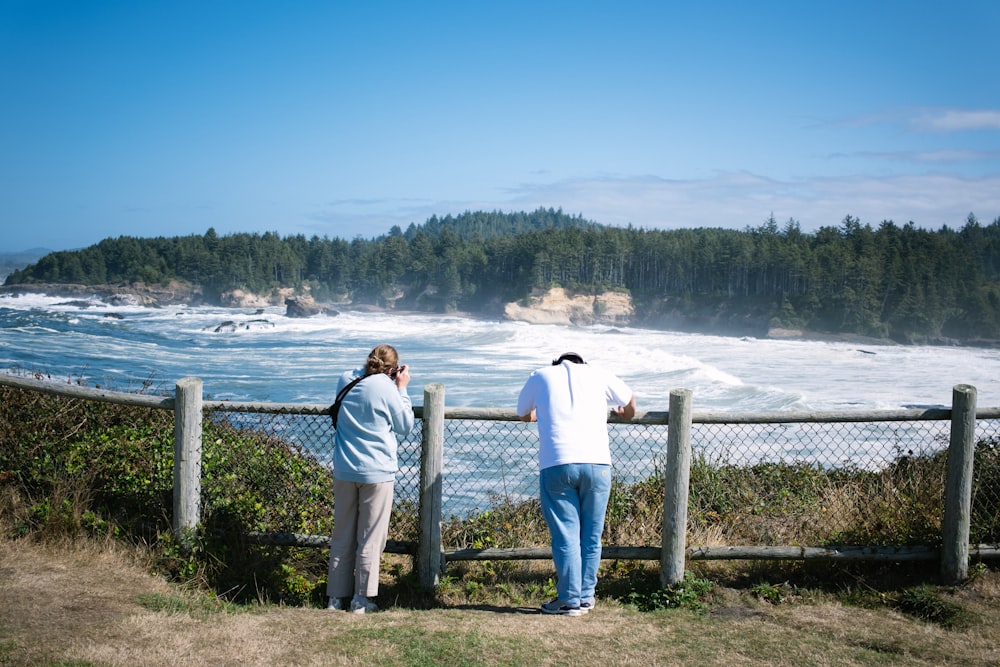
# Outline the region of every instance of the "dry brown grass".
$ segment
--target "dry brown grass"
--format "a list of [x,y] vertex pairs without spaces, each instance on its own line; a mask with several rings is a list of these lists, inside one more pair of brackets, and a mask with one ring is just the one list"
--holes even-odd
[[986,571],[946,596],[969,610],[966,623],[949,630],[886,609],[868,610],[845,606],[827,597],[770,605],[756,601],[745,591],[721,589],[716,592],[713,612],[700,616],[684,610],[643,613],[603,598],[592,613],[579,619],[537,615],[534,606],[454,605],[429,610],[393,609],[366,617],[311,608],[259,607],[241,610],[148,573],[149,562],[141,550],[129,551],[119,543],[76,540],[40,542],[0,540],[0,665],[72,664],[77,665],[344,665],[357,664],[430,665],[434,664],[509,665],[598,664],[605,665],[693,664],[704,665],[997,665],[1000,659],[1000,574]]

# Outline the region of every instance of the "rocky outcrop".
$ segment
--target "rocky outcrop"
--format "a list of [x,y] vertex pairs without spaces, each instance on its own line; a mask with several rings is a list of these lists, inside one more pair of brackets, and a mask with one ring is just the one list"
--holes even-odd
[[321,305],[317,304],[311,296],[293,296],[285,298],[286,312],[286,316],[294,318],[306,318],[321,314],[330,315],[338,315],[338,311],[330,309]]
[[246,292],[244,290],[236,289],[224,292],[219,297],[220,306],[235,308],[262,308],[279,305],[294,294],[294,288],[282,288],[273,290],[270,294],[258,294]]
[[585,326],[595,324],[626,325],[631,323],[635,314],[630,294],[623,292],[606,292],[598,294],[575,294],[563,288],[553,288],[543,292],[535,292],[524,301],[507,303],[504,308],[504,315],[507,319],[537,324],[557,324]]
[[210,327],[205,330],[210,330],[216,333],[233,333],[241,331],[256,331],[275,328],[275,324],[265,319],[254,319],[243,322],[228,320],[215,327]]

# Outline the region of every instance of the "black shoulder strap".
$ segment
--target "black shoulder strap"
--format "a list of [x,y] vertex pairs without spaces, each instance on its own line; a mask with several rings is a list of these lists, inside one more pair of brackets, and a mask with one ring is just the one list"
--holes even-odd
[[368,377],[365,374],[354,379],[345,386],[337,395],[334,404],[328,409],[335,429],[336,428],[341,404],[346,395],[355,385],[366,377]]

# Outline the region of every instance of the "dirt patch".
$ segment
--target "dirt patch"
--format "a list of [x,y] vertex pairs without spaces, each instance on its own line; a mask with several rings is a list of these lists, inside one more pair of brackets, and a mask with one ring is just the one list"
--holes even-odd
[[133,597],[153,590],[168,590],[168,584],[144,573],[120,549],[106,549],[74,541],[50,545],[37,545],[26,541],[0,542],[0,562],[3,574],[0,578],[0,621],[7,628],[35,632],[73,634],[90,627],[104,625],[116,619],[143,610]]

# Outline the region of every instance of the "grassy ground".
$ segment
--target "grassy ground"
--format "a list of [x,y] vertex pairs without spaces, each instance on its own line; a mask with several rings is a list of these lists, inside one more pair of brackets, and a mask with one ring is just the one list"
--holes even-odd
[[383,595],[387,610],[363,617],[311,607],[237,606],[150,574],[149,554],[114,541],[76,540],[0,540],[0,665],[519,665],[1000,665],[1000,574],[978,567],[970,582],[958,588],[921,588],[927,598],[919,608],[957,610],[945,624],[920,619],[887,606],[868,608],[845,604],[843,597],[776,586],[766,589],[714,587],[701,613],[685,608],[643,612],[613,596],[599,598],[597,609],[580,619],[537,614],[537,599],[509,605],[500,594],[471,604],[455,598],[428,610],[394,604],[391,595]]

